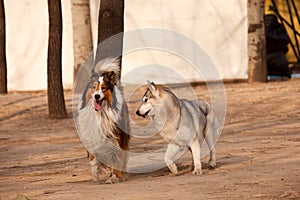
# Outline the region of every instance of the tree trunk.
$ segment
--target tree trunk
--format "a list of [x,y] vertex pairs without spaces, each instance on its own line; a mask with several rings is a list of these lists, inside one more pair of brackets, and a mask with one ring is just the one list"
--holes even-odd
[[248,60],[248,82],[266,82],[267,80],[266,52],[265,26],[264,23],[264,10],[265,0],[248,0]]
[[5,25],[5,18],[4,1],[2,0],[0,0],[0,94],[7,94],[7,72],[6,53],[6,42]]
[[96,64],[100,60],[109,57],[120,57],[120,63],[121,61],[122,52],[123,46],[123,42],[124,20],[124,0],[101,0],[99,13],[98,30],[98,44],[96,56]]
[[90,53],[92,52],[93,48],[92,37],[91,26],[90,13],[89,0],[72,0],[72,12],[73,34],[73,39],[74,61],[74,80],[76,80],[77,71],[78,71],[81,65]]
[[65,105],[63,89],[62,80],[62,63],[61,65],[62,57],[62,19],[61,0],[48,0],[49,25],[49,33],[47,67],[47,73],[48,95],[48,99],[49,117],[53,119],[57,119],[66,118],[67,116]]

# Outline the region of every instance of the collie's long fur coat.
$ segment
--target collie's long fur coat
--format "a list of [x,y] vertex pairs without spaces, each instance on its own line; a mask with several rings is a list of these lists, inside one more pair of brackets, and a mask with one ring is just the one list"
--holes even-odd
[[92,177],[94,180],[98,180],[98,175],[100,170],[104,168],[107,173],[107,178],[106,183],[111,183],[118,182],[120,178],[124,178],[127,169],[126,168],[128,160],[129,140],[130,129],[128,115],[128,108],[124,100],[119,86],[120,84],[120,71],[119,60],[114,58],[110,58],[102,61],[97,64],[92,74],[91,80],[87,88],[82,94],[78,108],[78,117],[76,118],[76,122],[79,136],[84,146],[88,151],[91,168]]

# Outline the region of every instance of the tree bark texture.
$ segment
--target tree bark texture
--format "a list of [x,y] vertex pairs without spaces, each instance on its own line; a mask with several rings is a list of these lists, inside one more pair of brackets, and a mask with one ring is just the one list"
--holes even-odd
[[264,10],[265,0],[248,0],[248,82],[266,82],[267,80],[266,52],[265,26],[264,23]]
[[99,12],[98,31],[98,44],[96,56],[96,64],[100,60],[109,57],[120,57],[120,61],[121,63],[121,58],[123,46],[123,42],[124,20],[124,0],[101,0],[100,8]]
[[92,35],[91,28],[90,13],[89,0],[72,0],[72,12],[73,34],[73,39],[74,61],[74,80],[76,80],[76,78],[77,72],[82,64],[86,59],[88,55],[92,52],[93,48]]
[[61,65],[62,57],[62,19],[61,0],[48,0],[49,25],[49,33],[47,67],[47,73],[48,95],[48,99],[49,117],[53,119],[57,119],[66,118],[67,116],[64,97],[62,81],[62,63]]
[[6,41],[5,24],[5,15],[4,4],[4,0],[0,0],[0,94],[7,94],[7,71],[6,52]]

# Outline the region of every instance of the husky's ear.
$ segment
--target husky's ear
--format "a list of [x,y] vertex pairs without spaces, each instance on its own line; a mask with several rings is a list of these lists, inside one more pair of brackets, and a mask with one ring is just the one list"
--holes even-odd
[[157,92],[154,82],[149,82],[151,81],[147,80],[147,86],[152,94],[156,94]]

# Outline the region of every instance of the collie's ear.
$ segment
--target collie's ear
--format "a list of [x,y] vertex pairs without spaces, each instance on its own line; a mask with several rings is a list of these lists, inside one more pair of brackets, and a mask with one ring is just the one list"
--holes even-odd
[[103,73],[103,76],[106,81],[114,84],[115,86],[115,77],[116,73],[115,75],[114,71],[111,71]]
[[110,73],[109,71],[107,75],[110,81],[114,80],[115,76],[115,75],[114,71],[110,71]]
[[118,85],[120,80],[120,69],[121,71],[120,64],[120,59],[118,58],[114,58],[110,57],[99,61],[96,65],[94,69],[95,69],[95,72],[104,77],[106,77],[106,80],[114,84],[114,85]]
[[151,92],[151,93],[155,93],[156,92],[156,88],[154,82],[149,82],[151,81],[147,80],[147,86]]
[[90,80],[94,81],[95,80],[99,78],[99,74],[93,69],[91,71],[91,75]]

